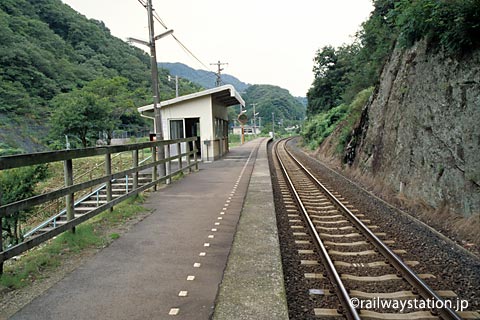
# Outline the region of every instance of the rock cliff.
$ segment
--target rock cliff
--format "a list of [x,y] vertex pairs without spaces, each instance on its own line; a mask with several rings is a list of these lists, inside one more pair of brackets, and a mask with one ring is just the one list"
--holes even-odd
[[364,109],[349,146],[348,154],[351,165],[367,174],[371,174],[395,191],[403,194],[408,198],[420,200],[435,208],[447,208],[467,217],[480,212],[480,50],[476,50],[468,56],[457,58],[451,58],[440,52],[433,52],[427,48],[426,42],[419,42],[410,49],[396,48],[384,67],[379,84],[369,102]]

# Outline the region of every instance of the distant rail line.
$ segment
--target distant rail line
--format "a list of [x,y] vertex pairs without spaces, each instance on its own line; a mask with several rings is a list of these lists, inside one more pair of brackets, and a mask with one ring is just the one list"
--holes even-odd
[[[286,147],[288,138],[277,142],[273,147],[272,155],[281,196],[291,232],[298,250],[298,255],[302,257],[300,262],[308,271],[303,276],[313,282],[318,289],[311,289],[312,293],[322,295],[321,304],[313,310],[315,317],[326,318],[343,316],[349,319],[458,319],[475,317],[475,313],[464,312],[460,315],[447,303],[445,298],[457,297],[453,291],[433,291],[424,280],[435,276],[427,274],[417,274],[410,268],[420,262],[414,261],[404,261],[399,257],[407,252],[402,249],[392,249],[388,246],[395,244],[394,240],[387,239],[387,234],[374,225],[360,213],[346,199],[323,183],[300,162]],[[362,301],[375,299],[396,300],[420,299],[442,307],[419,310],[411,307],[399,314],[400,310],[377,306],[364,308]],[[316,258],[320,257],[321,263]]]

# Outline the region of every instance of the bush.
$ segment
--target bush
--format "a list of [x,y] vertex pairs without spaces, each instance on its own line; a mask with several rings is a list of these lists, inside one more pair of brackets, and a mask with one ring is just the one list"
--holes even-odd
[[400,1],[393,12],[397,16],[396,23],[399,30],[399,40],[402,45],[406,46],[410,46],[420,39],[425,38],[432,44],[438,44],[450,54],[459,54],[466,53],[480,46],[480,0],[419,0],[415,1],[407,0]]
[[361,116],[363,108],[367,102],[373,92],[374,87],[370,87],[358,93],[353,101],[350,105],[350,110],[348,114],[342,124],[342,129],[338,138],[338,144],[336,150],[338,152],[342,152],[345,150],[346,144],[350,141],[352,134],[353,129],[359,120]]
[[302,133],[304,139],[308,145],[312,150],[318,147],[322,143],[324,139],[328,137],[335,128],[336,124],[344,118],[349,110],[347,105],[342,104],[323,113],[316,115],[307,121],[304,126]]
[[358,93],[352,103],[348,105],[342,104],[323,113],[318,114],[307,121],[304,126],[302,133],[305,142],[308,147],[313,150],[317,148],[335,129],[339,123],[343,121],[343,128],[340,134],[339,140],[339,144],[344,145],[348,140],[353,127],[359,118],[361,114],[363,106],[366,104],[373,90],[373,86]]
[[[40,181],[47,177],[48,166],[44,165],[37,165],[39,166],[24,167],[2,171],[0,171],[0,200],[2,204],[6,204],[10,203],[31,197],[35,195],[35,185]],[[20,211],[1,219],[1,223],[2,237],[4,237],[3,245],[18,244],[23,236],[19,227],[19,221],[25,221],[27,217],[28,211]]]

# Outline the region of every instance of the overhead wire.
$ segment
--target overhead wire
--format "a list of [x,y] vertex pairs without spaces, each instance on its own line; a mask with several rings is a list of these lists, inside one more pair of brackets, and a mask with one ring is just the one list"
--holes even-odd
[[[176,36],[177,35],[172,34],[172,37],[185,52],[190,55],[205,68],[209,71],[212,72],[209,67],[194,54],[191,50],[186,47],[186,45],[181,42]],[[166,24],[161,18],[156,11],[152,8],[154,18],[167,30],[168,30],[168,28]],[[144,0],[138,0],[139,2]]]
[[[196,73],[189,75],[187,80],[188,80],[199,83],[203,83],[204,81],[208,81],[212,83],[212,85],[215,81],[216,75],[213,71],[202,70],[200,70],[205,72],[206,73],[201,76],[200,76]],[[169,67],[165,67],[170,63],[166,62],[159,62],[159,66],[163,68],[168,68]]]
[[[173,38],[182,49],[183,50],[192,57],[206,69],[208,71],[213,73],[211,74],[215,74],[215,72],[211,70],[209,66],[208,66],[202,61],[184,44],[175,36],[177,35],[172,34]],[[161,18],[153,7],[152,8],[153,17],[159,22],[161,26],[167,30],[168,30],[168,28],[166,24]],[[145,0],[137,0],[140,4],[146,8],[147,8],[147,4],[146,4]]]

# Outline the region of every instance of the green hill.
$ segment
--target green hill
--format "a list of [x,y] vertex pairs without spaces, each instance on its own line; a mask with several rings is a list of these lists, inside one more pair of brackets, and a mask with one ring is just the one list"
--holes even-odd
[[[86,18],[59,0],[1,0],[0,5],[0,142],[3,148],[18,148],[28,151],[44,149],[50,125],[49,120],[52,110],[51,100],[56,96],[82,87],[100,77],[108,79],[120,76],[128,80],[128,91],[135,92],[134,107],[151,101],[150,86],[149,57],[142,51],[112,36],[103,22]],[[174,97],[174,84],[167,81],[168,70],[160,70],[160,78],[162,99]],[[146,125],[139,116],[132,112],[132,116],[123,118],[119,127],[128,130],[131,121],[137,127]],[[200,88],[187,81],[182,81],[180,85],[182,93],[196,91]]]
[[[222,81],[226,84],[231,84],[240,92],[246,103],[247,115],[251,120],[253,116],[253,110],[252,103],[256,103],[256,111],[262,119],[261,125],[271,124],[272,120],[272,112],[275,112],[276,122],[281,121],[285,127],[298,124],[304,119],[307,102],[306,97],[293,97],[287,90],[277,86],[269,85],[252,85],[245,83],[233,76],[226,74],[222,74]],[[189,80],[198,84],[206,88],[213,88],[215,85],[216,76],[212,71],[196,70],[181,63],[169,63],[163,62],[158,65],[168,70],[173,74]],[[238,108],[232,107],[229,111],[229,117],[231,120],[236,119],[239,112]]]
[[[262,117],[262,126],[267,125],[271,125],[273,112],[275,116],[276,123],[281,123],[285,127],[296,125],[303,121],[305,114],[305,106],[296,98],[291,95],[289,91],[280,87],[271,85],[250,85],[242,96],[246,103],[247,114],[250,119],[253,117],[253,108],[252,104],[256,104],[255,111],[259,113],[258,117]],[[238,113],[238,109],[234,111]]]
[[[201,70],[197,70],[190,67],[184,64],[180,63],[176,63],[160,62],[159,67],[169,70],[171,74],[187,79],[196,83],[207,89],[215,87],[216,78],[216,74],[211,71]],[[222,80],[223,84],[230,84],[234,86],[238,92],[244,92],[248,87],[250,85],[241,81],[237,78],[231,75],[227,74],[222,74]]]

